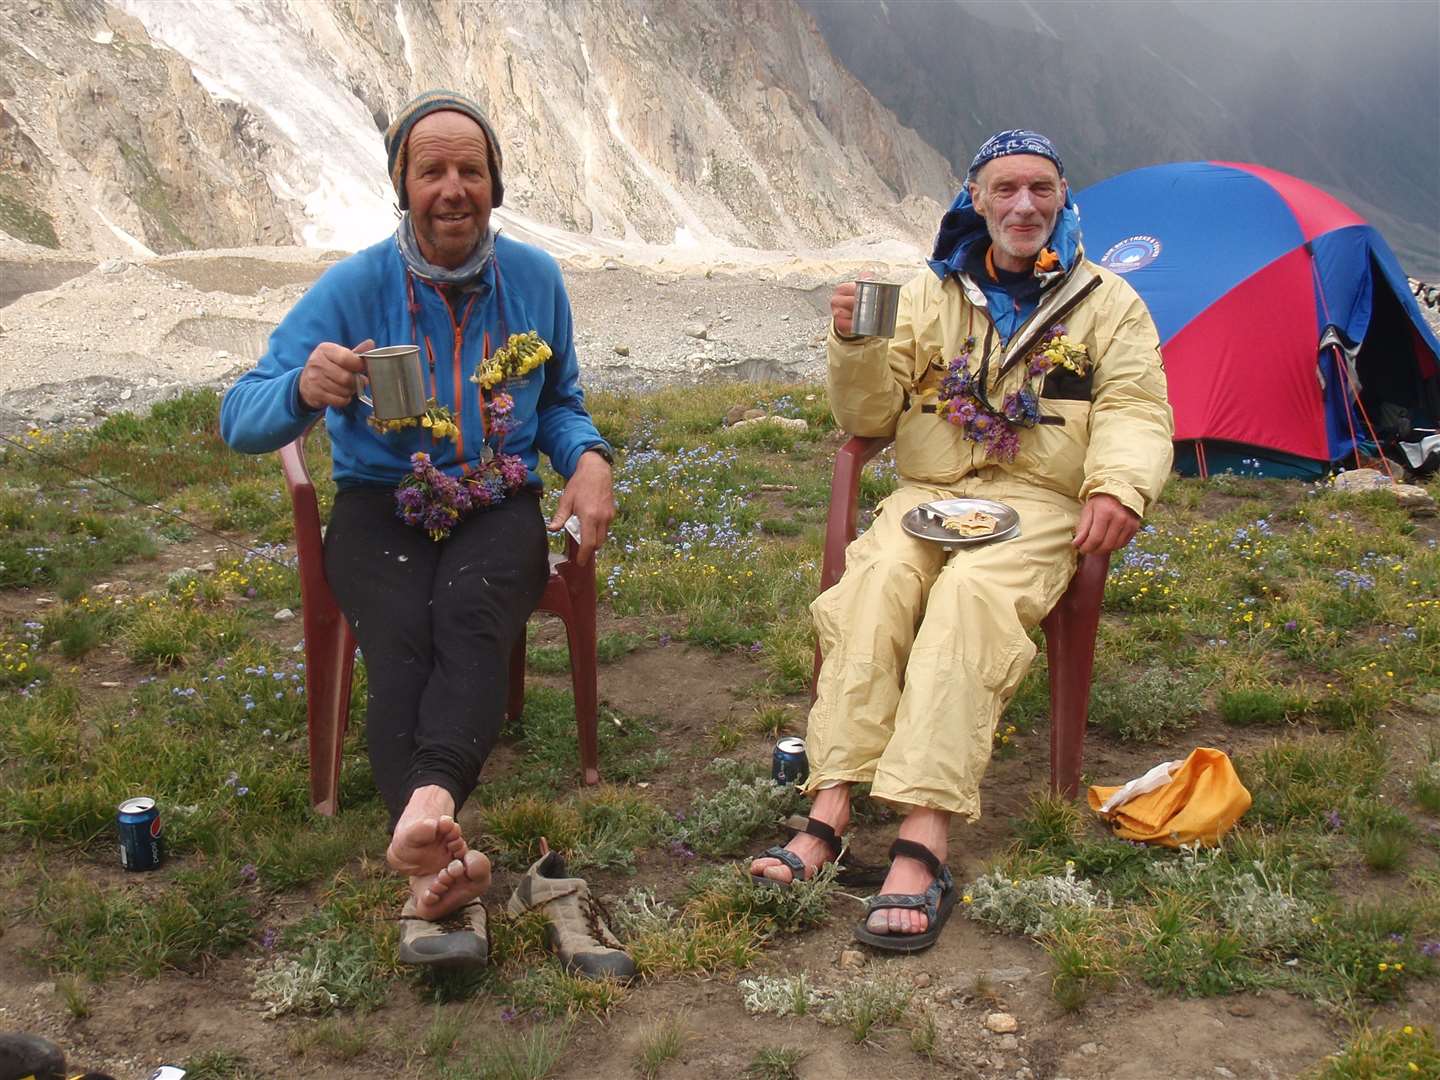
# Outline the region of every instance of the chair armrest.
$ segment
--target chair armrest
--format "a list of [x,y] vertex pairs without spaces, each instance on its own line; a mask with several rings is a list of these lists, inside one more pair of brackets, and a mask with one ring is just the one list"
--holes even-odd
[[891,437],[851,437],[837,453],[833,473],[825,537],[820,590],[824,592],[839,580],[845,568],[845,549],[855,537],[860,479],[864,466],[893,441]]

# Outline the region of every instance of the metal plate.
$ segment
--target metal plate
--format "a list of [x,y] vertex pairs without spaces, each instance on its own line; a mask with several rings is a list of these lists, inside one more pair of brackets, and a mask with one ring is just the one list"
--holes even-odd
[[[967,545],[991,543],[1007,539],[1018,533],[1020,522],[1018,513],[1010,506],[997,501],[973,498],[958,498],[924,503],[907,512],[902,519],[902,527],[905,532],[920,539],[940,544],[949,551]],[[995,529],[986,536],[965,537],[944,528],[941,522],[945,517],[959,516],[972,511],[979,511],[996,517]]]

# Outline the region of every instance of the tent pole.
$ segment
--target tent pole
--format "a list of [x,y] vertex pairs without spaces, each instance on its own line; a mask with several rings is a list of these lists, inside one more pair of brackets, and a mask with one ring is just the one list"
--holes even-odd
[[[1360,465],[1357,435],[1349,403],[1352,398],[1376,447],[1379,458],[1392,484],[1396,481],[1358,392],[1353,392],[1348,380],[1348,367],[1337,345],[1332,343],[1331,348],[1335,360],[1337,375],[1342,385],[1346,418],[1352,440],[1352,454],[1358,469]],[[1309,253],[1313,284],[1320,301],[1322,315],[1326,325],[1331,325],[1325,293],[1316,268],[1313,251],[1307,242],[1306,248]],[[1372,276],[1372,303],[1374,285]]]
[[1195,447],[1197,466],[1200,478],[1204,480],[1209,478],[1208,469],[1208,464],[1205,457],[1203,439],[1197,439],[1195,442]]
[[[1377,449],[1377,453],[1386,473],[1392,484],[1397,483],[1389,462],[1384,453],[1372,423],[1358,394],[1353,394],[1353,400]],[[1337,345],[1331,345],[1347,401],[1352,397],[1348,381],[1348,371]],[[1352,417],[1347,406],[1346,413],[1352,437],[1352,446],[1357,466],[1359,468],[1358,443]]]

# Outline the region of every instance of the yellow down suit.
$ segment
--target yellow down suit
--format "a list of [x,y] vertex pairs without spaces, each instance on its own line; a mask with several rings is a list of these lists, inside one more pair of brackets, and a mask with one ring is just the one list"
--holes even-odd
[[[873,794],[887,801],[979,817],[979,788],[999,719],[1037,651],[1028,635],[1062,595],[1075,568],[1074,532],[1083,502],[1096,493],[1110,494],[1141,517],[1159,494],[1171,466],[1173,425],[1154,325],[1142,301],[1122,279],[1081,256],[1004,347],[990,319],[985,294],[969,277],[921,272],[902,289],[894,338],[828,339],[829,395],[838,424],[855,436],[893,436],[899,487],[879,506],[873,526],[848,547],[844,577],[810,606],[824,660],[806,739],[811,765],[807,793],[840,781],[871,781]],[[937,409],[937,391],[947,364],[973,335],[972,371],[988,348],[991,402],[999,402],[1025,378],[1027,346],[1059,318],[1071,340],[1086,346],[1092,365],[1087,387],[1040,399],[1040,413],[1064,420],[1021,430],[1015,460],[996,463]],[[1001,500],[1019,511],[1021,533],[1011,540],[963,547],[953,554],[901,531],[901,516],[923,501],[964,496]],[[1008,356],[1017,361],[1002,378],[993,377]]]

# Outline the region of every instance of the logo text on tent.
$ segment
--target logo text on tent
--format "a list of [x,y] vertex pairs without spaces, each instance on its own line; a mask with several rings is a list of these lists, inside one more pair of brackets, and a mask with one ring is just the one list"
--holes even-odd
[[1114,272],[1124,274],[1140,269],[1154,262],[1159,256],[1163,246],[1158,238],[1147,235],[1135,235],[1127,238],[1111,246],[1099,260],[1101,265]]

